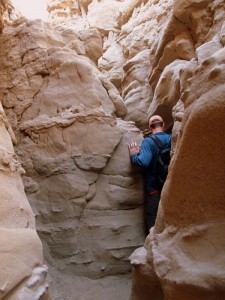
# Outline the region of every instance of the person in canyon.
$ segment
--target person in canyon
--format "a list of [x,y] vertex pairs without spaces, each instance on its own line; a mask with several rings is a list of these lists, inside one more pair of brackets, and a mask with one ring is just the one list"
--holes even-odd
[[163,144],[162,145],[163,149],[171,149],[171,135],[164,132],[164,122],[161,116],[157,115],[153,115],[149,120],[149,131],[152,134],[144,138],[140,147],[133,141],[128,144],[129,153],[131,160],[133,164],[142,168],[143,170],[144,176],[145,204],[145,216],[146,230],[148,235],[150,228],[154,226],[157,214],[158,207],[160,199],[161,189],[157,182],[157,170],[156,166],[160,151],[160,148],[158,144],[155,140],[155,136],[158,142]]

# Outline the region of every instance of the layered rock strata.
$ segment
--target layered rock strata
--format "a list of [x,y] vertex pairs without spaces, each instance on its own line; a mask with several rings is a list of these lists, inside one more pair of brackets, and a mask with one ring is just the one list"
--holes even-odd
[[34,216],[26,197],[21,176],[25,172],[18,160],[13,148],[12,139],[15,143],[15,137],[5,115],[1,104],[0,109],[0,126],[1,130],[0,165],[1,187],[1,197],[0,212],[1,216],[0,233],[1,242],[0,249],[1,265],[0,286],[0,299],[10,300],[41,299],[48,299],[48,284],[46,280],[47,271],[47,267],[43,265],[43,251],[41,242],[35,230],[35,221]]
[[[135,248],[142,245],[144,240],[142,209],[142,177],[139,171],[131,167],[127,150],[127,142],[133,138],[141,140],[141,134],[132,122],[126,122],[121,119],[128,111],[118,91],[113,85],[96,67],[91,51],[89,57],[85,56],[87,47],[91,46],[86,37],[94,35],[95,31],[77,33],[71,30],[60,28],[55,29],[49,24],[38,21],[26,21],[21,18],[21,23],[13,28],[7,28],[1,36],[1,76],[5,79],[1,82],[0,94],[7,116],[15,131],[18,142],[16,149],[26,173],[23,178],[26,193],[36,216],[38,232],[44,244],[45,254],[53,279],[53,286],[56,285],[55,279],[62,273],[69,277],[84,276],[94,279],[110,275],[129,274],[131,270],[128,258]],[[64,297],[64,291],[57,292],[57,297]],[[52,297],[56,297],[55,289]]]
[[[17,141],[11,126],[8,121],[1,103],[0,108],[0,175],[1,179],[0,224],[0,237],[1,241],[0,248],[0,265],[1,269],[0,282],[0,299],[11,300],[29,300],[27,299],[45,300],[50,299],[48,291],[48,284],[46,279],[47,273],[47,266],[43,265],[43,251],[41,242],[37,234],[35,226],[35,217],[27,200],[23,184],[21,177],[25,172],[17,156],[14,151],[13,144],[15,145]],[[12,7],[8,1],[0,1],[0,31],[2,32],[5,20],[10,19],[10,14]],[[4,84],[4,77],[2,73],[1,80],[1,84]],[[1,63],[1,71],[4,69]]]
[[[15,131],[19,143],[16,150],[27,173],[24,177],[25,189],[36,215],[39,231],[45,246],[46,258],[50,265],[66,276],[88,276],[92,278],[129,272],[128,255],[143,242],[142,203],[142,184],[139,170],[132,169],[127,152],[127,143],[131,138],[141,142],[142,137],[132,121],[141,129],[145,128],[148,116],[159,112],[164,118],[167,126],[173,123],[173,155],[168,178],[163,192],[155,228],[150,233],[143,247],[137,249],[131,257],[134,273],[131,299],[224,299],[224,258],[223,254],[224,212],[224,187],[223,182],[224,166],[224,144],[221,140],[225,113],[224,88],[224,35],[225,5],[223,0],[151,1],[105,1],[55,1],[55,7],[50,5],[56,27],[39,22],[24,22],[12,29],[8,28],[1,37],[1,75],[4,79],[1,83],[0,96],[10,123]],[[59,26],[58,19],[65,24],[67,29]],[[59,14],[62,9],[66,14]]]

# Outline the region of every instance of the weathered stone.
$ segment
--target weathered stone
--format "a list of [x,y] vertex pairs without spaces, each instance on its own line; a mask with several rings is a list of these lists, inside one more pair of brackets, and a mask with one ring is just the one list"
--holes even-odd
[[147,128],[147,112],[153,96],[151,88],[148,81],[148,76],[150,69],[149,58],[150,54],[150,50],[143,50],[138,54],[128,61],[123,67],[125,74],[122,84],[123,96],[128,109],[128,113],[126,116],[126,120],[130,120],[134,121],[137,127],[143,129]]
[[180,74],[187,64],[187,61],[183,60],[176,60],[165,67],[159,79],[155,90],[153,99],[148,109],[148,115],[149,117],[153,115],[158,114],[162,116],[166,121],[165,125],[166,127],[173,123],[172,110],[173,106],[179,101],[181,95],[180,78]]
[[95,29],[90,29],[92,30],[87,30],[79,31],[79,38],[83,43],[85,50],[85,54],[91,59],[95,62],[101,57],[103,53],[102,48],[103,48],[102,37],[100,33]]
[[[0,97],[9,120],[1,113],[1,142],[4,147],[0,152],[3,190],[0,213],[6,230],[29,226],[36,226],[28,204],[23,204],[19,198],[25,198],[20,174],[25,168],[24,186],[36,217],[38,230],[44,245],[46,259],[51,267],[53,294],[55,298],[71,300],[71,295],[84,299],[126,299],[128,295],[112,287],[113,278],[103,294],[97,277],[105,283],[108,275],[115,275],[122,280],[122,274],[131,272],[128,257],[136,247],[140,247],[131,257],[131,262],[134,267],[133,287],[130,299],[205,299],[216,300],[223,299],[224,259],[223,251],[224,219],[224,144],[222,140],[224,116],[224,32],[225,4],[223,0],[158,0],[150,1],[128,0],[120,1],[59,0],[48,1],[50,18],[57,27],[43,22],[20,19],[13,23],[12,11],[0,5],[0,18],[6,25],[0,37],[1,65]],[[141,143],[143,137],[139,129],[144,130],[149,116],[156,113],[163,115],[166,126],[174,121],[172,158],[168,178],[163,190],[155,227],[151,231],[144,244],[142,175],[141,170],[131,165],[126,145],[131,139]],[[41,251],[28,254],[29,266],[20,272],[8,273],[13,280],[8,287],[3,277],[4,299],[29,300],[46,292],[45,268],[41,267],[42,262]],[[82,293],[77,286],[84,286],[84,281],[89,286],[98,281],[97,286]],[[11,271],[12,261],[4,256],[3,260]],[[31,286],[37,277],[41,285]],[[13,151],[12,140],[15,145],[19,160]],[[35,262],[38,256],[41,260],[36,270]],[[23,276],[32,276],[27,280],[23,280]],[[7,176],[12,173],[11,182]]]
[[[48,299],[48,285],[46,281],[46,277],[47,267],[42,267],[43,261],[42,244],[36,233],[34,216],[26,197],[20,174],[24,172],[13,149],[12,141],[13,137],[10,133],[11,129],[3,110],[2,105],[0,105],[0,111],[1,115],[0,122],[1,135],[0,148],[0,166],[1,188],[0,193],[1,197],[0,206],[0,237],[1,241],[0,248],[0,265],[2,271],[0,275],[0,298],[12,300],[15,299],[28,299],[27,296],[32,294],[34,298],[39,299],[45,294],[46,299]],[[45,273],[41,276],[40,272],[36,274],[36,284],[35,288],[29,283],[32,279],[32,274],[36,268],[45,269]]]

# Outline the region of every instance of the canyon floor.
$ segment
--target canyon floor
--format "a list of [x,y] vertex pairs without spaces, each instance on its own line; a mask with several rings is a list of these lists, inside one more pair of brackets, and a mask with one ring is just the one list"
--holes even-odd
[[132,276],[131,274],[111,276],[93,280],[86,277],[75,276],[67,274],[67,275],[53,272],[53,275],[49,281],[50,285],[50,292],[53,300],[117,300],[128,300],[130,295],[132,282],[131,278]]

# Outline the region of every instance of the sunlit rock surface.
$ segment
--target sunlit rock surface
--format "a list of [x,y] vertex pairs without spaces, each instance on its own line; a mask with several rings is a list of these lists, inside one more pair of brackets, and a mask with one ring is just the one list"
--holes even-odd
[[[71,30],[61,28],[55,29],[49,24],[38,21],[23,21],[15,28],[8,27],[1,36],[1,62],[3,67],[0,71],[4,79],[1,83],[0,91],[3,104],[9,120],[13,127],[18,141],[16,149],[26,173],[23,178],[25,190],[36,217],[38,231],[44,245],[46,262],[50,265],[51,285],[56,287],[53,291],[53,297],[64,297],[68,288],[74,290],[72,281],[81,276],[87,277],[93,280],[107,276],[130,274],[131,270],[129,257],[133,250],[143,244],[144,240],[142,198],[142,174],[131,166],[127,150],[127,144],[130,139],[142,140],[140,132],[133,123],[121,120],[126,116],[127,109],[118,91],[106,77],[98,71],[92,59],[78,52],[86,47],[86,37],[96,31],[83,32],[78,35]],[[57,289],[57,277],[70,279],[61,291]],[[112,297],[121,297],[123,291],[115,288]]]

